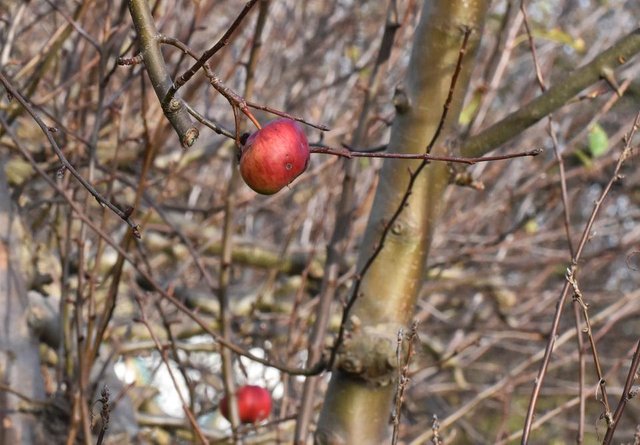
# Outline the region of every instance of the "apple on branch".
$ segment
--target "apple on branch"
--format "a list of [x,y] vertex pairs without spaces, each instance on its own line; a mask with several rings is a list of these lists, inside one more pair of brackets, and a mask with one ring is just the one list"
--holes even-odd
[[243,179],[248,186],[258,193],[267,195],[274,194],[289,184],[297,177],[306,170],[309,162],[310,154],[308,140],[301,126],[292,119],[282,118],[270,122],[249,136],[241,151],[240,162],[240,172]]
[[[236,399],[240,421],[243,423],[255,423],[268,418],[271,412],[272,404],[271,396],[268,390],[260,386],[254,385],[245,385],[238,388],[236,395]],[[227,420],[230,420],[229,404],[228,397],[224,396],[220,402],[219,406],[222,414]]]

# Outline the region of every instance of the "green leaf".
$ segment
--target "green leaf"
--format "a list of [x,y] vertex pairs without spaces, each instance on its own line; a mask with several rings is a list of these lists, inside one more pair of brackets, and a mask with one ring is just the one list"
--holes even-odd
[[591,155],[595,158],[599,157],[605,154],[609,147],[608,135],[605,131],[599,124],[595,124],[592,128],[589,129],[588,138],[588,145]]

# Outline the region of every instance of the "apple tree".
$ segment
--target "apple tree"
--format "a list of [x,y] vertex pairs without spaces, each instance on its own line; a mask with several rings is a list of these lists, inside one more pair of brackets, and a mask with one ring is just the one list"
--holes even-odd
[[639,100],[640,5],[634,1],[397,0],[358,2],[344,0],[46,1],[0,4],[0,231],[0,443],[293,443],[297,444],[464,443],[640,442],[635,401],[640,344],[637,330],[640,208],[636,159]]

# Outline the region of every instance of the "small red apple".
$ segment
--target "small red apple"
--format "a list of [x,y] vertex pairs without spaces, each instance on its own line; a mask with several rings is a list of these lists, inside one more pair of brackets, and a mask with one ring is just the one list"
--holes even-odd
[[270,122],[261,129],[250,135],[242,149],[240,160],[240,172],[243,179],[248,186],[258,193],[268,195],[276,193],[305,171],[309,162],[310,152],[307,138],[301,126],[296,122],[290,119],[282,118]]
[[[266,419],[270,414],[272,406],[272,401],[271,396],[268,390],[260,386],[252,385],[244,385],[237,389],[236,396],[239,416],[242,423],[254,423]],[[228,402],[228,397],[224,396],[220,402],[220,410],[224,417],[229,421],[230,417]]]

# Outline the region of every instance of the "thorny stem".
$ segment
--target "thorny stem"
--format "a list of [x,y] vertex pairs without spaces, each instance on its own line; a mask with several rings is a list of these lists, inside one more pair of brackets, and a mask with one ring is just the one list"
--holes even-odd
[[602,398],[601,402],[604,406],[607,425],[610,425],[610,415],[611,409],[609,403],[606,389],[606,385],[599,357],[597,353],[596,344],[593,336],[591,324],[588,314],[588,306],[584,299],[581,291],[578,286],[577,277],[575,277],[576,267],[572,267],[567,270],[566,279],[572,287],[573,293],[573,298],[582,311],[582,315],[585,323],[584,333],[585,332],[589,341],[593,356],[595,369],[599,387],[602,394]]
[[109,388],[105,385],[101,392],[101,398],[96,401],[102,403],[102,407],[100,413],[102,423],[101,428],[95,445],[102,445],[106,432],[109,426],[111,405],[109,402]]
[[[403,330],[399,330],[398,334],[396,356],[399,373],[398,385],[396,393],[394,410],[392,418],[393,427],[392,438],[392,445],[396,445],[398,442],[400,421],[405,392],[410,380],[409,375],[409,366],[414,353],[414,344],[417,338],[418,321],[413,321],[409,334],[405,337]],[[408,345],[406,354],[403,362],[403,344],[406,339]]]
[[[549,364],[556,338],[562,312],[566,298],[571,285],[567,279],[564,286],[556,306],[556,310],[542,362],[536,378],[534,384],[523,429],[522,444],[527,445],[529,438],[534,416],[536,403],[540,393]],[[614,183],[620,179],[620,170],[624,162],[629,156],[632,148],[631,142],[640,124],[640,112],[635,119],[631,129],[625,140],[625,145],[619,158],[612,176],[600,196],[596,201],[593,209],[584,230],[579,244],[575,254],[571,262],[572,273],[574,276],[577,272],[577,266],[582,254],[584,248],[591,234],[591,230],[598,214],[601,206]],[[609,419],[612,413],[605,413],[605,418]]]

